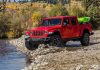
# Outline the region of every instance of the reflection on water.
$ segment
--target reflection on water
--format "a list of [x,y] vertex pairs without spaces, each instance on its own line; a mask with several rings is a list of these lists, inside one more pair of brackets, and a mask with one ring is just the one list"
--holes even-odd
[[25,55],[21,53],[16,51],[16,50],[13,46],[9,44],[10,45],[0,45],[0,70],[20,70],[24,68],[26,64],[25,57]]

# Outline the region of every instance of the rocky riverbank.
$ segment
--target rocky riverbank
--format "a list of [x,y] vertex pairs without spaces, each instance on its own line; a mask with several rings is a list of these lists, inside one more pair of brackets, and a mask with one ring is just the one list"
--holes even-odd
[[29,59],[30,59],[32,63],[23,69],[21,70],[100,70],[100,31],[95,31],[95,35],[91,36],[91,43],[90,45],[86,47],[82,47],[79,42],[73,42],[71,41],[66,44],[66,47],[62,47],[58,48],[59,47],[51,48],[38,48],[37,50],[31,51],[27,50],[25,47],[24,42],[24,38],[22,37],[18,39],[9,41],[9,43],[14,44],[12,45],[16,46],[17,50],[18,50],[26,54]]
[[86,47],[78,47],[81,46],[82,45],[78,44],[79,46],[74,46],[73,48],[73,45],[69,47],[70,46],[68,46],[61,48],[52,48],[42,49],[38,49],[34,51],[30,52],[30,56],[29,57],[31,58],[32,62],[29,66],[24,68],[23,70],[100,70],[100,41],[99,36],[100,38],[100,33],[99,31],[95,31],[96,34],[91,37],[91,45]]

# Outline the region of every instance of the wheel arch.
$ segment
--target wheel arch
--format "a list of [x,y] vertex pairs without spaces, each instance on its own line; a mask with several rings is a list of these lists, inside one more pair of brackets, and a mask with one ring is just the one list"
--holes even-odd
[[90,36],[90,34],[89,29],[84,29],[82,35],[82,37],[84,33],[89,33]]
[[54,31],[53,34],[52,34],[49,36],[58,35],[61,37],[61,35],[59,31]]
[[[89,31],[88,29],[84,29],[84,30],[80,39],[81,44],[84,46],[88,46],[90,42],[90,40],[89,36],[90,35]],[[87,34],[85,33],[88,33],[89,35],[87,36],[89,37],[85,37]]]
[[59,35],[60,35],[60,32],[58,31],[56,31],[52,34]]

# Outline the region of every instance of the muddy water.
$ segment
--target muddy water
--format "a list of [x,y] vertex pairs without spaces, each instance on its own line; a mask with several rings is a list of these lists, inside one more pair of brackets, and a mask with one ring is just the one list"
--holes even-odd
[[16,50],[12,45],[7,44],[5,45],[0,45],[0,70],[19,70],[23,69],[26,65],[26,62],[25,55],[17,51]]

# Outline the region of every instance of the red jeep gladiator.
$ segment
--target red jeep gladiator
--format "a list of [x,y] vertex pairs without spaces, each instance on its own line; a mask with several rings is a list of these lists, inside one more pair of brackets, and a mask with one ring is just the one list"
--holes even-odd
[[39,27],[35,28],[33,28],[25,32],[25,44],[28,49],[31,50],[38,48],[38,45],[41,44],[49,44],[51,46],[55,46],[59,47],[64,46],[64,45],[67,41],[72,40],[74,41],[79,40],[83,46],[88,46],[89,44],[89,40],[90,40],[89,36],[93,34],[92,30],[92,26],[91,23],[87,22],[88,23],[81,23],[81,25],[78,21],[78,18],[75,16],[55,16],[57,17],[45,18],[43,19]]

